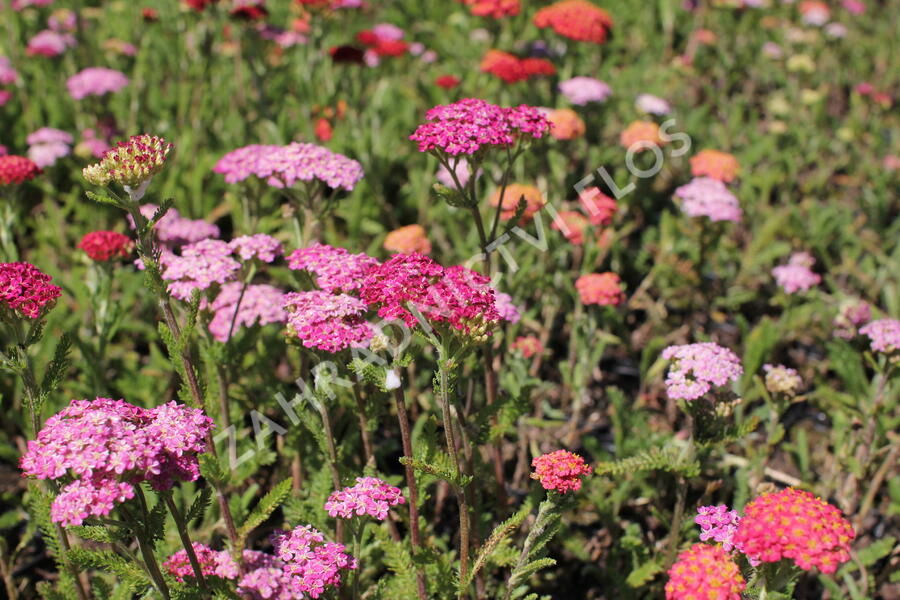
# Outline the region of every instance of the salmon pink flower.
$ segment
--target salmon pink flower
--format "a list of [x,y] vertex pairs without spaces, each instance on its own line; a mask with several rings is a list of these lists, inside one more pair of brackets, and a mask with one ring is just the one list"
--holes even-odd
[[579,294],[582,303],[586,305],[595,304],[602,306],[617,306],[625,302],[625,296],[622,290],[620,278],[617,274],[609,272],[599,274],[595,273],[583,275],[576,280],[575,287]]
[[587,465],[582,457],[565,450],[559,450],[534,458],[532,464],[535,470],[531,475],[532,479],[539,480],[544,489],[562,494],[580,490],[582,483],[581,478],[592,473],[591,467]]
[[426,255],[431,253],[432,248],[431,243],[428,239],[424,228],[416,223],[399,228],[388,233],[382,246],[390,252],[406,254],[418,253]]
[[741,593],[747,587],[737,565],[728,553],[721,546],[698,543],[680,554],[677,561],[668,571],[669,579],[665,587],[666,600],[697,600],[701,598],[713,600],[741,600]]
[[604,10],[585,0],[561,0],[536,11],[532,22],[539,28],[551,27],[557,34],[573,40],[591,42],[597,44],[601,44],[605,42],[613,25],[612,17]]
[[731,154],[715,150],[707,149],[700,152],[690,159],[692,174],[696,177],[701,177],[706,176],[727,183],[732,181],[737,175],[739,168],[739,164],[736,158]]

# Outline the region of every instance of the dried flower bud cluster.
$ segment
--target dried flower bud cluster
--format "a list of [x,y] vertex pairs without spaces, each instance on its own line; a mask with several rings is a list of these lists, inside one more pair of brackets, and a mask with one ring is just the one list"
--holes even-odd
[[105,153],[100,162],[84,168],[83,175],[86,180],[95,185],[104,186],[112,182],[131,188],[136,188],[148,181],[164,167],[167,156],[174,146],[161,138],[146,134],[132,136],[127,142],[120,142],[113,148]]

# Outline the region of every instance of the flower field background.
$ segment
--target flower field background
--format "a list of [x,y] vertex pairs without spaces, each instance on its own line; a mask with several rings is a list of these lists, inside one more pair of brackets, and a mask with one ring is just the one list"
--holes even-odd
[[0,0],[0,576],[8,598],[302,598],[390,600],[900,598],[900,123],[896,109],[900,5],[896,1],[668,0],[382,0]]

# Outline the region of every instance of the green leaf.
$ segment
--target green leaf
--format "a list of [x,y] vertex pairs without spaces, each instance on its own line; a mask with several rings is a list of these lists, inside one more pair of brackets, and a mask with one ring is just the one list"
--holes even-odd
[[185,517],[185,523],[188,524],[202,516],[210,505],[213,491],[211,486],[208,486],[201,489],[199,494],[188,510]]
[[292,478],[288,478],[275,485],[260,501],[248,516],[244,523],[238,532],[239,546],[242,550],[245,541],[250,532],[261,524],[286,500],[290,493],[292,488]]
[[652,560],[641,565],[630,573],[626,579],[626,583],[632,588],[636,588],[640,587],[655,577],[656,574],[662,571],[662,567],[656,562]]

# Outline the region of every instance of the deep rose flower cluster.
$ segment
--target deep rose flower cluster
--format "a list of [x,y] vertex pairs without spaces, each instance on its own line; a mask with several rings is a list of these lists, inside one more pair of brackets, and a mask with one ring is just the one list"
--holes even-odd
[[[224,579],[235,579],[238,574],[237,565],[229,553],[224,551],[216,551],[204,544],[193,542],[192,547],[200,565],[202,576],[214,576]],[[162,567],[178,581],[183,583],[193,579],[195,575],[186,551],[182,549],[170,556],[162,563]],[[249,552],[245,551],[245,555]]]
[[[4,317],[38,319],[54,307],[57,299],[61,294],[61,288],[50,283],[52,277],[44,273],[32,264],[24,262],[15,262],[11,263],[0,263],[0,314]],[[8,312],[12,314],[2,314]]]
[[520,0],[458,0],[467,6],[473,15],[498,19],[508,16],[515,16],[519,14],[520,10]]
[[792,254],[787,264],[772,268],[772,274],[778,284],[788,294],[793,294],[802,291],[807,291],[821,282],[821,277],[810,269],[816,262],[808,252],[798,252]]
[[182,247],[182,256],[171,255],[166,259],[162,276],[163,280],[170,281],[168,289],[172,296],[181,300],[189,301],[194,290],[204,291],[215,284],[221,285],[233,279],[241,268],[241,264],[233,258],[229,243],[219,240],[207,239]]
[[0,157],[0,186],[25,183],[25,181],[29,181],[41,173],[40,167],[31,160],[27,158],[15,155],[4,155]]
[[900,351],[900,320],[888,318],[884,318],[870,322],[860,329],[860,334],[865,335],[871,340],[871,350],[887,354]]
[[591,467],[587,465],[582,457],[565,450],[559,450],[533,458],[532,467],[536,470],[530,475],[532,479],[539,480],[545,490],[557,492],[563,494],[580,489],[582,484],[581,478],[592,473]]
[[700,177],[691,180],[688,184],[678,187],[675,192],[675,197],[681,200],[681,210],[690,217],[706,217],[715,222],[722,221],[741,222],[743,214],[738,200],[721,181],[707,177]]
[[382,246],[390,252],[406,254],[417,253],[429,255],[433,247],[428,239],[424,227],[417,224],[413,224],[398,228],[388,233]]
[[603,102],[611,95],[612,91],[609,85],[602,81],[594,78],[582,76],[578,76],[567,80],[560,83],[558,87],[559,91],[571,104],[582,106],[592,102]]
[[71,151],[71,145],[74,140],[71,134],[58,129],[44,127],[27,136],[26,141],[29,145],[28,156],[38,167],[43,168],[51,166],[59,159],[69,155]]
[[358,568],[356,559],[349,555],[342,544],[325,542],[321,533],[309,525],[296,527],[291,532],[278,532],[270,537],[276,556],[284,563],[284,571],[292,576],[292,586],[298,597],[318,598],[325,592],[327,587],[341,585],[341,570]]
[[279,257],[283,255],[283,248],[281,243],[273,237],[266,234],[254,234],[252,235],[244,235],[234,239],[229,244],[230,249],[243,260],[247,261],[255,258],[260,261],[266,263],[272,263]]
[[130,137],[126,142],[120,142],[114,147],[106,152],[99,162],[84,168],[83,173],[84,178],[91,183],[102,186],[112,182],[132,188],[137,187],[151,178],[164,167],[167,156],[173,148],[172,144],[159,137],[145,134]]
[[802,385],[802,380],[796,370],[782,365],[774,365],[766,364],[762,366],[765,373],[765,387],[769,392],[782,394],[793,397]]
[[69,78],[66,83],[69,94],[74,100],[80,100],[92,95],[97,96],[102,96],[108,93],[117,92],[129,84],[129,79],[122,73],[116,70],[97,67],[91,67],[83,70]]
[[736,176],[739,170],[739,164],[736,158],[732,154],[710,149],[706,149],[693,156],[690,160],[692,174],[696,177],[708,177],[726,183],[731,182]]
[[536,355],[541,354],[544,350],[543,346],[540,341],[536,336],[530,335],[528,336],[520,336],[510,345],[510,349],[520,351],[526,360]]
[[651,94],[644,93],[637,96],[635,103],[636,108],[641,112],[649,114],[664,115],[671,113],[671,107],[667,101]]
[[334,294],[324,291],[317,290],[284,294],[283,305],[287,312],[287,328],[289,335],[296,336],[305,347],[319,349],[329,352],[336,352],[353,347],[363,347],[372,337],[374,333],[372,327],[361,317],[367,310],[366,303],[357,298],[344,294]]
[[387,518],[390,507],[406,502],[400,490],[375,477],[357,477],[355,485],[333,492],[323,506],[330,516],[349,519],[355,516],[368,515],[379,521],[383,521]]
[[289,267],[293,270],[304,270],[315,276],[315,283],[320,289],[331,292],[341,291],[350,292],[359,288],[366,273],[378,264],[377,260],[363,253],[353,254],[344,248],[338,248],[322,244],[314,244],[308,247],[296,250],[288,256]]
[[696,343],[686,345],[670,346],[663,350],[662,358],[673,361],[666,379],[667,393],[670,398],[676,399],[695,400],[707,394],[713,386],[720,387],[725,385],[730,381],[737,381],[743,372],[739,358],[730,350],[713,343]]
[[363,177],[363,167],[356,161],[317,145],[306,143],[293,143],[286,146],[268,145],[252,145],[237,149],[223,156],[214,166],[213,171],[225,175],[226,183],[236,183],[254,176],[277,188],[291,187],[299,181],[306,182],[319,181],[331,188],[352,191],[356,185]]
[[711,506],[702,506],[697,509],[698,514],[695,518],[695,523],[701,527],[700,540],[705,541],[712,540],[721,544],[724,549],[730,552],[734,547],[733,538],[740,521],[737,511],[731,510],[725,505]]
[[388,24],[380,24],[369,30],[365,30],[358,33],[355,39],[367,47],[365,57],[366,63],[372,66],[377,66],[381,57],[398,57],[404,55],[409,49],[410,43],[403,41],[404,32],[398,27]]
[[590,42],[600,44],[605,42],[613,25],[612,17],[604,10],[585,0],[562,0],[536,11],[532,22],[539,28],[551,27],[557,34],[573,40]]
[[133,247],[133,242],[129,237],[117,232],[111,231],[96,231],[85,234],[77,247],[81,249],[93,260],[97,262],[106,262],[116,257],[127,258]]
[[481,71],[495,76],[507,83],[514,83],[528,80],[537,76],[550,76],[556,73],[554,65],[546,59],[532,57],[520,58],[512,54],[496,49],[487,51],[480,64]]
[[[505,189],[497,188],[488,200],[491,207],[500,207],[500,218],[504,220],[512,219],[516,214],[520,201],[524,199],[525,207],[519,224],[523,224],[532,218],[546,203],[539,188],[533,185],[517,183],[509,183]],[[503,194],[501,204],[501,191]]]
[[747,587],[737,565],[726,551],[721,546],[698,543],[680,554],[677,561],[668,571],[669,579],[665,587],[667,600],[696,600],[700,599],[719,600],[741,600],[741,592]]
[[209,308],[214,314],[208,325],[209,330],[214,339],[221,342],[229,341],[233,320],[235,332],[241,328],[274,323],[286,323],[287,314],[283,307],[284,292],[276,287],[265,284],[255,284],[247,286],[241,298],[242,282],[233,281],[223,285],[215,299],[209,304]]
[[73,400],[67,408],[47,420],[37,439],[28,442],[28,448],[20,463],[23,473],[41,479],[58,479],[71,475],[76,480],[63,487],[51,507],[52,521],[67,525],[81,525],[87,517],[108,515],[115,505],[134,496],[133,486],[145,481],[158,490],[170,489],[176,480],[193,481],[199,477],[198,455],[206,450],[205,437],[214,424],[201,410],[170,402],[152,409],[144,409],[120,400],[98,398],[94,400]]
[[589,217],[590,223],[595,226],[605,226],[610,225],[617,210],[617,204],[616,200],[604,194],[597,187],[584,189],[579,195],[579,201],[583,210]]
[[495,304],[495,294],[487,278],[462,266],[445,268],[426,256],[419,254],[397,254],[385,263],[370,270],[366,276],[360,289],[360,298],[367,303],[378,307],[378,315],[386,319],[402,319],[410,328],[418,324],[418,317],[410,309],[410,304],[422,316],[433,324],[444,323],[468,336],[482,340],[490,334],[490,330],[501,318]]
[[530,136],[536,138],[542,137],[550,128],[549,122],[539,109],[525,105],[509,108],[500,107],[479,99],[468,98],[449,105],[439,105],[426,112],[427,123],[420,125],[409,139],[418,142],[419,152],[426,152],[437,149],[452,156],[463,154],[472,155],[482,149],[494,146],[505,147],[511,146],[520,137]]
[[621,280],[617,274],[609,272],[599,274],[595,273],[583,275],[576,280],[575,287],[579,294],[581,302],[586,305],[595,304],[603,306],[617,306],[625,302],[625,295],[621,286]]
[[811,570],[814,566],[824,573],[834,573],[839,565],[850,559],[850,544],[856,535],[853,528],[837,508],[805,491],[788,488],[778,492],[760,496],[746,505],[733,542],[747,554],[765,562],[776,562],[783,559],[791,559],[800,569]]

